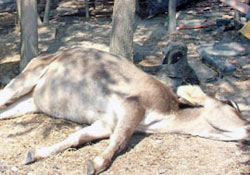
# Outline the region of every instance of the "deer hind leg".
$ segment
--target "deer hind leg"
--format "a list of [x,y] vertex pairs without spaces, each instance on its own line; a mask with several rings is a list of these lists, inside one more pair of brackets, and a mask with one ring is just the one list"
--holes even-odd
[[29,151],[27,154],[26,159],[23,164],[29,164],[36,161],[59,153],[62,152],[71,147],[77,147],[84,144],[85,143],[100,139],[107,138],[111,135],[112,131],[112,129],[104,122],[100,120],[98,120],[91,125],[87,127],[83,128],[72,134],[67,138],[61,142],[58,143],[51,146],[45,147],[38,149]]
[[126,108],[126,113],[118,123],[113,133],[110,138],[110,142],[106,150],[101,154],[94,158],[94,160],[89,160],[86,162],[84,175],[85,174],[90,175],[94,175],[98,174],[107,169],[110,165],[111,161],[115,154],[117,154],[124,150],[127,145],[128,141],[134,132],[136,128],[144,116],[145,112],[145,110],[139,104],[136,98],[134,100],[133,98],[127,100],[125,110]]
[[14,102],[19,98],[31,92],[36,85],[39,81],[41,77],[45,74],[48,68],[48,65],[58,57],[52,55],[48,55],[46,56],[42,56],[32,59],[30,62],[23,71],[23,72],[18,75],[17,77],[10,81],[3,90],[0,90],[0,109],[4,108],[8,105]]
[[16,118],[23,115],[30,113],[40,112],[35,104],[31,93],[27,95],[20,98],[14,103],[1,110],[0,108],[0,120],[7,119]]
[[28,84],[26,83],[28,82],[24,83],[24,82],[29,80],[24,80],[22,74],[14,79],[2,90],[0,90],[0,109],[3,109],[7,107],[7,105],[11,104],[11,103],[15,102],[15,100],[28,93],[32,90],[34,86],[33,84],[28,87],[24,84]]

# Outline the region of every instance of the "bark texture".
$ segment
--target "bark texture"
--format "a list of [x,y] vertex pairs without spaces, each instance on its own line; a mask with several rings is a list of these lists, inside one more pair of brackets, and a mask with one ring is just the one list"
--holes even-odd
[[47,0],[46,3],[45,11],[44,16],[43,22],[44,24],[48,24],[49,23],[50,9],[51,4],[51,0]]
[[110,48],[110,52],[115,54],[120,55],[133,61],[133,35],[135,28],[135,19],[136,1],[134,0],[115,0],[114,8],[113,11],[112,28],[111,37]]
[[169,10],[168,19],[169,19],[168,24],[168,30],[169,34],[171,34],[175,32],[176,30],[176,0],[169,0],[169,7],[168,5]]
[[38,36],[37,21],[38,17],[37,12],[37,4],[36,0],[21,0],[21,54],[20,69],[23,70],[30,60],[34,57],[38,55]]

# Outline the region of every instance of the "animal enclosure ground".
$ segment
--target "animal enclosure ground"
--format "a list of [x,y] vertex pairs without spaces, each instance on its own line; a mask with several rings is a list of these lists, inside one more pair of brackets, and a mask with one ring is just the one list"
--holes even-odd
[[[249,150],[240,150],[235,143],[218,142],[205,139],[176,135],[155,134],[147,137],[140,135],[134,135],[129,143],[128,150],[116,158],[109,170],[103,173],[105,175],[122,175],[127,174],[131,175],[135,174],[138,175],[143,174],[147,175],[166,174],[185,174],[190,175],[197,174],[245,174],[249,173]],[[32,115],[27,115],[11,121],[5,121],[1,122],[0,167],[0,174],[8,175],[15,174],[25,175],[64,174],[68,174],[77,175],[82,173],[84,163],[87,159],[91,159],[106,148],[109,140],[104,140],[99,142],[87,145],[79,149],[70,149],[60,154],[38,162],[25,166],[21,164],[27,151],[38,146],[43,146],[57,142],[63,139],[78,128],[78,125],[60,120],[53,119],[41,114],[36,114]]]
[[[224,174],[229,175],[250,175],[250,147],[246,146],[242,147],[233,142],[220,142],[194,137],[171,134],[157,134],[155,135],[136,135],[132,137],[128,145],[128,149],[116,158],[109,169],[101,174],[106,175],[165,175],[169,174],[184,175],[220,175]],[[84,162],[88,159],[92,159],[98,154],[104,150],[108,144],[109,140],[104,140],[94,143],[90,143],[78,149],[69,149],[62,153],[26,166],[22,165],[24,159],[26,154],[29,149],[50,145],[62,140],[81,126],[70,122],[51,118],[43,114],[31,114],[16,119],[0,121],[0,175],[53,175],[67,174],[74,175],[82,174],[84,167]],[[93,19],[85,22],[83,18],[69,16],[53,19],[49,27],[40,27],[40,51],[44,53],[52,53],[58,50],[77,46],[92,47],[103,50],[108,50],[109,40],[109,36],[111,29],[110,19]],[[223,77],[211,82],[202,81],[202,87],[209,93],[216,96],[223,96],[238,102],[244,116],[250,119],[250,55],[244,55],[237,58],[237,71],[231,76]],[[151,19],[143,20],[138,20],[138,26],[135,35],[135,55],[138,60],[142,59],[146,59],[148,64],[155,64],[162,55],[161,48],[165,47],[168,43],[166,20],[165,15]],[[19,34],[13,24],[15,23],[14,16],[9,15],[7,19],[3,19],[3,15],[0,15],[0,79],[2,83],[7,82],[18,74],[18,64],[19,58],[18,54]],[[183,41],[188,45],[189,51],[188,59],[191,65],[198,74],[198,78],[206,80],[200,75],[207,76],[200,73],[204,70],[211,74],[216,72],[202,63],[196,49],[200,44],[228,39],[237,39],[239,35],[236,30],[231,30],[226,32],[222,32],[217,28],[206,29],[187,30],[183,30],[173,37],[177,40]],[[189,11],[197,11],[209,6],[204,1],[200,1],[181,12],[180,19],[184,20],[204,18],[204,14],[193,14]],[[209,7],[213,9],[213,14],[221,13],[226,14],[230,14],[229,8],[216,1],[210,1]],[[8,28],[3,27],[6,20]],[[216,17],[205,17],[211,20]]]

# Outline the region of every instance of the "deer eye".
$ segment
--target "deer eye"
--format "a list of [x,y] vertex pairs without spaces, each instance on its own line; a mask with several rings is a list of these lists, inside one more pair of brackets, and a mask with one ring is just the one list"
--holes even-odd
[[228,105],[229,105],[235,109],[236,111],[240,113],[241,112],[238,105],[235,101],[231,100],[225,100],[221,102]]

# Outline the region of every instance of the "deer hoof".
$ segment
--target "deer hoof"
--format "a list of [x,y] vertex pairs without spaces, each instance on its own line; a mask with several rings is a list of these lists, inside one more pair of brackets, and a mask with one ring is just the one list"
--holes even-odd
[[85,166],[85,170],[84,174],[87,175],[95,175],[95,171],[94,164],[92,161],[88,160],[87,162],[86,160]]
[[32,150],[28,152],[26,156],[26,158],[24,162],[24,166],[25,165],[35,162],[35,152],[36,151]]

